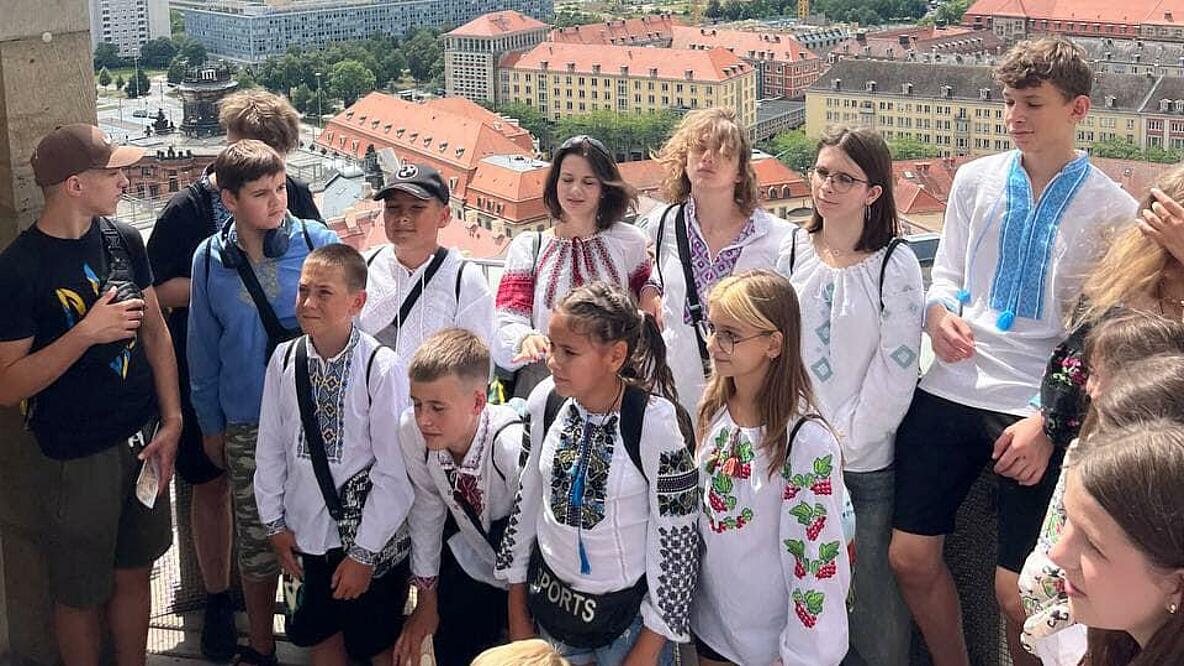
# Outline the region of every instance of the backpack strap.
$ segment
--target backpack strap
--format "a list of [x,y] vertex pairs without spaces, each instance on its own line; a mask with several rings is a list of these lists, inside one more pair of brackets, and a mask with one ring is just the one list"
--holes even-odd
[[131,270],[131,255],[125,239],[110,219],[106,217],[99,217],[95,220],[98,225],[103,247],[103,263],[102,270],[104,279],[108,278],[113,266],[129,271]]
[[467,260],[461,259],[457,271],[455,282],[454,292],[459,312],[460,300],[463,278],[465,269],[469,262]]
[[308,336],[303,336],[292,344],[297,347],[295,372],[296,392],[305,439],[318,485],[329,512],[335,521],[340,521],[343,515],[341,500],[332,478],[326,451],[314,403],[310,377],[308,369]]
[[892,239],[886,247],[885,254],[882,263],[879,275],[879,287],[880,307],[881,313],[884,309],[883,290],[886,272],[890,259],[897,247],[901,244],[905,242],[902,237],[898,236]]
[[643,389],[627,385],[622,400],[620,421],[622,437],[627,453],[641,476],[648,482],[648,477],[643,466],[640,448],[642,431],[646,409],[648,405],[649,394]]
[[[495,431],[490,441],[491,447],[495,445],[497,440],[505,430],[516,425],[525,425],[521,419],[515,419],[508,422]],[[498,467],[497,463],[496,448],[491,456],[491,460],[494,470],[503,481],[506,479],[504,472]]]
[[544,411],[544,418],[543,422],[544,428],[544,437],[554,422],[558,414],[566,399],[559,395],[553,387],[547,396]]
[[301,228],[302,235],[304,239],[308,252],[314,251],[314,246],[307,225],[304,221],[297,218]]
[[448,255],[448,250],[442,247],[437,250],[426,268],[422,279],[416,282],[406,296],[396,316],[387,327],[393,326],[397,330],[405,319],[409,316],[410,312],[419,299],[425,286],[431,283],[433,278]]
[[532,249],[532,261],[531,276],[534,277],[537,273],[541,250],[542,238],[542,232],[534,232],[531,237]]
[[686,289],[687,306],[691,316],[691,325],[695,335],[701,363],[701,368],[705,377],[710,376],[711,372],[711,366],[710,355],[707,347],[703,308],[699,298],[698,289],[694,277],[685,210],[685,203],[680,205],[675,221],[675,227],[679,259],[683,272]]
[[[244,253],[242,260],[234,262],[236,270],[243,284],[253,301],[262,324],[270,341],[269,350],[277,344],[290,336],[290,331],[283,326],[276,315]],[[269,360],[268,355],[263,360],[265,366]],[[207,279],[208,277],[208,265],[209,257],[207,257]]]
[[810,421],[822,421],[819,415],[810,413],[802,416],[794,425],[787,434],[786,460],[788,461],[792,446],[797,434],[804,425]]
[[382,347],[381,345],[376,345],[374,349],[372,350],[367,362],[365,374],[365,378],[368,398],[368,404],[372,404],[372,394],[370,388],[370,381],[375,360]]
[[659,224],[655,242],[655,268],[657,269],[659,281],[664,289],[665,283],[661,266],[660,255],[663,244],[664,237],[667,219],[671,211],[681,204],[670,204],[663,212],[659,220]]
[[366,265],[368,268],[377,260],[378,256],[382,253],[383,249],[388,246],[381,246],[369,256],[366,260]]
[[796,263],[796,249],[798,232],[800,228],[795,223],[791,231],[791,248],[788,268],[791,277]]

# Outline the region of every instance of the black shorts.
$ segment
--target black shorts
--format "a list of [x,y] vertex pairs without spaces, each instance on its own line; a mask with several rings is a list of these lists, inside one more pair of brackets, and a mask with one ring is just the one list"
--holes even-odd
[[[1019,420],[1017,416],[969,407],[917,390],[909,409],[897,432],[894,528],[907,533],[929,536],[945,535],[954,531],[956,513],[985,466],[990,463],[995,440],[1009,426]],[[1022,486],[1010,478],[997,475],[998,538],[997,566],[1018,573],[1034,546],[1060,470],[1063,452],[1059,448],[1053,452],[1043,478],[1035,486]]]
[[304,575],[302,595],[299,608],[286,622],[286,633],[291,643],[299,647],[312,648],[342,631],[349,658],[357,660],[367,660],[393,647],[402,630],[409,582],[409,565],[406,560],[379,578],[373,579],[367,591],[356,599],[346,601],[333,599],[330,585],[333,574],[343,558],[343,551],[335,549],[322,556],[300,555]]
[[729,659],[721,655],[696,635],[693,634],[692,637],[696,652],[699,658],[728,664],[732,663]]
[[437,592],[438,598],[439,626],[433,640],[437,664],[441,666],[468,666],[476,656],[485,650],[503,643],[507,627],[508,595],[506,591],[471,578],[456,561],[449,544],[443,543]]
[[224,470],[210,461],[203,446],[202,433],[198,424],[196,415],[186,395],[182,395],[183,429],[179,440],[175,468],[177,475],[191,485],[201,485],[216,479],[224,474]]

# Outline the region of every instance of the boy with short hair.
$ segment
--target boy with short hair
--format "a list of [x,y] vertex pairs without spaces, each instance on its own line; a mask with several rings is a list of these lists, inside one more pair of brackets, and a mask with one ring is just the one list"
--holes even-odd
[[466,666],[483,650],[497,644],[507,624],[507,585],[494,577],[495,557],[518,489],[524,428],[514,407],[487,405],[486,390],[490,359],[489,348],[477,335],[464,329],[448,328],[429,337],[414,355],[409,372],[413,407],[402,414],[400,440],[416,499],[409,518],[412,542],[411,572],[418,592],[416,609],[407,623],[395,653],[401,664],[419,664],[420,647],[427,633],[434,634],[435,655],[440,666]]
[[100,663],[104,614],[119,666],[144,664],[150,607],[150,574],[153,564],[172,544],[168,490],[182,419],[173,349],[152,284],[152,275],[138,230],[111,218],[128,183],[125,169],[141,159],[143,149],[114,145],[98,128],[84,123],[62,126],[41,139],[31,158],[33,174],[45,197],[45,207],[33,226],[22,232],[0,256],[0,404],[14,406],[24,402],[26,422],[39,446],[30,469],[46,521],[43,533],[54,627],[61,659],[68,666]]
[[[310,648],[312,664],[345,664],[348,657],[389,666],[392,648],[399,634],[407,589],[406,541],[395,541],[414,499],[398,443],[398,409],[406,403],[405,373],[395,354],[352,324],[366,300],[366,267],[359,252],[341,243],[314,249],[302,267],[295,313],[307,335],[279,345],[268,366],[260,419],[254,488],[260,516],[285,572],[304,583],[287,625],[287,637],[297,646]],[[335,516],[330,497],[341,503],[341,515]]]
[[[195,252],[202,241],[223,227],[230,214],[220,199],[216,177],[211,164],[197,180],[173,195],[157,220],[146,246],[157,293],[166,315],[178,362],[184,423],[176,464],[177,475],[192,486],[191,523],[195,553],[207,595],[201,635],[201,653],[211,661],[230,659],[236,647],[237,633],[234,625],[233,604],[228,591],[232,534],[230,489],[220,461],[211,461],[203,449],[201,432],[191,404],[186,349],[191,270]],[[220,104],[219,119],[230,144],[243,139],[259,139],[285,156],[299,145],[300,116],[285,98],[260,89],[251,89],[230,94]],[[287,174],[288,209],[299,219],[321,219],[307,184]]]
[[968,664],[956,589],[942,557],[943,536],[953,531],[955,514],[985,464],[992,463],[999,482],[999,550],[995,581],[996,597],[1006,617],[1010,651],[1016,664],[1033,663],[1017,640],[1024,616],[1018,593],[1018,573],[1035,540],[1064,456],[1042,434],[1040,417],[1030,403],[1037,394],[1045,364],[1055,345],[1066,335],[1064,316],[1079,296],[1082,280],[1103,249],[1104,232],[1133,220],[1137,203],[1074,148],[1077,124],[1089,113],[1092,76],[1083,49],[1062,38],[1049,38],[1017,44],[996,67],[996,78],[1003,86],[1006,123],[1018,150],[975,160],[958,170],[951,190],[943,235],[935,260],[926,323],[937,359],[924,377],[897,435],[896,505],[890,559],[905,598],[937,665]]
[[370,296],[360,318],[362,329],[393,349],[406,364],[428,336],[443,328],[456,326],[470,330],[483,340],[492,339],[495,301],[478,266],[468,266],[458,250],[440,247],[437,235],[451,220],[449,187],[437,170],[425,164],[402,163],[373,197],[384,202],[383,223],[389,245],[382,245],[368,257]]
[[228,470],[234,508],[239,564],[250,627],[250,645],[239,650],[238,662],[268,666],[275,662],[272,620],[279,567],[257,514],[252,483],[255,465],[255,446],[265,370],[271,352],[278,344],[299,334],[294,308],[301,267],[310,250],[338,241],[336,235],[319,223],[299,219],[288,213],[285,166],[279,154],[261,141],[244,140],[225,148],[214,163],[221,201],[232,215],[220,231],[200,244],[193,260],[187,343],[192,404],[203,435],[203,448],[212,461]]

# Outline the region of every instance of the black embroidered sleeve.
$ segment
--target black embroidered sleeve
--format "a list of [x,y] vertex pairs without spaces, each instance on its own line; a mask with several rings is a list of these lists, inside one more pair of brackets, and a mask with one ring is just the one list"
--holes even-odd
[[672,632],[680,636],[689,635],[689,623],[691,602],[697,582],[699,567],[699,536],[695,524],[659,528],[660,571],[655,598],[656,604],[663,620]]
[[657,485],[660,516],[688,516],[698,511],[698,473],[689,450],[681,449],[664,451],[660,454]]

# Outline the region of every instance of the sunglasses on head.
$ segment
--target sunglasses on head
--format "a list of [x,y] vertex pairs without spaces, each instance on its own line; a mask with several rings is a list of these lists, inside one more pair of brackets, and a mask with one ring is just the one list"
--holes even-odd
[[593,137],[586,135],[577,135],[569,138],[560,145],[559,151],[569,150],[583,144],[590,146],[595,150],[599,151],[602,155],[612,160],[612,155],[601,141]]

